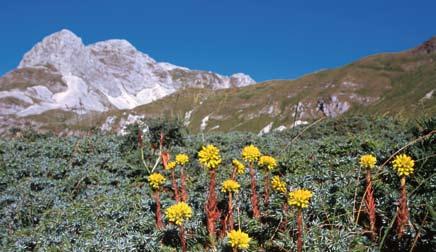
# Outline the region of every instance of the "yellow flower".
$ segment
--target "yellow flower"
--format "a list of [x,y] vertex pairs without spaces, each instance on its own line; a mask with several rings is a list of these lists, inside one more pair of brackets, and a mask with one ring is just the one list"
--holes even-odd
[[241,175],[242,174],[246,173],[245,172],[245,167],[243,163],[242,163],[238,160],[234,159],[232,162],[233,166],[236,168],[236,172]]
[[409,156],[405,154],[399,154],[401,155],[397,155],[392,163],[393,163],[393,167],[396,171],[399,176],[408,176],[413,173],[414,169],[414,165],[415,163],[413,159]]
[[168,162],[166,167],[165,168],[166,170],[170,170],[175,168],[176,166],[176,162],[174,161],[170,161],[172,162]]
[[375,167],[377,161],[375,156],[370,154],[366,154],[368,155],[362,155],[360,158],[360,165],[364,168],[371,169]]
[[313,194],[311,191],[304,189],[300,189],[290,192],[289,195],[288,204],[291,206],[296,206],[302,208],[307,208],[309,203],[309,201]]
[[188,155],[184,154],[179,154],[177,155],[176,155],[175,159],[176,163],[180,165],[184,165],[188,163],[189,162],[189,158]]
[[277,167],[277,163],[275,159],[276,158],[274,158],[270,156],[261,156],[259,160],[258,165],[261,167],[269,169],[267,170],[272,170]]
[[224,192],[238,192],[240,188],[240,184],[234,180],[230,179],[223,181],[221,191]]
[[272,183],[271,181],[272,187],[273,189],[279,192],[284,193],[287,191],[286,186],[286,182],[281,180],[279,176],[274,176],[272,179]]
[[203,148],[198,153],[200,163],[209,169],[215,169],[221,164],[222,160],[219,151],[219,149],[213,145],[209,145],[201,147]]
[[248,235],[247,233],[243,232],[239,229],[240,230],[231,230],[227,235],[228,241],[232,248],[244,249],[248,249],[251,239]]
[[252,163],[258,160],[261,154],[258,148],[253,145],[249,145],[249,146],[244,147],[242,151],[242,158],[247,162]]
[[166,216],[167,219],[171,222],[176,224],[177,225],[182,225],[184,221],[192,217],[192,209],[184,202],[179,202],[167,208],[165,212]]
[[165,182],[165,177],[159,173],[152,173],[149,177],[148,175],[148,179],[150,187],[154,190],[158,190]]

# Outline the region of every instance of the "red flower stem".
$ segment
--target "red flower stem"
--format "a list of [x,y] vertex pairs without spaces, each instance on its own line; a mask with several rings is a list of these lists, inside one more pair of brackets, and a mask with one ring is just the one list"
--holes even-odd
[[186,252],[187,250],[187,246],[185,237],[185,233],[183,224],[181,225],[179,225],[179,236],[181,244],[182,250],[182,252]]
[[376,211],[375,201],[373,195],[372,183],[371,178],[371,170],[367,169],[366,179],[367,187],[367,192],[365,201],[367,208],[369,216],[370,224],[371,239],[374,241],[376,238],[376,218],[375,209]]
[[171,170],[172,183],[172,187],[174,194],[174,198],[176,201],[177,202],[181,201],[180,200],[178,192],[178,188],[177,183],[175,176],[175,168],[174,168],[172,169]]
[[216,231],[216,221],[219,217],[220,214],[217,208],[217,197],[215,189],[216,185],[216,173],[215,169],[211,169],[209,173],[210,175],[209,189],[208,198],[205,209],[206,210],[207,224],[207,229],[212,243],[214,243],[216,235],[215,233]]
[[186,188],[186,176],[184,168],[184,166],[181,166],[181,197],[183,202],[187,202],[188,198],[188,194]]
[[161,216],[161,205],[160,200],[159,191],[155,191],[153,194],[154,200],[155,198],[156,208],[155,214],[156,228],[159,230],[163,229],[164,225]]
[[250,166],[251,185],[251,202],[252,206],[253,216],[255,219],[259,219],[260,217],[260,210],[259,210],[257,194],[256,190],[256,186],[255,171],[253,167],[253,163],[251,161]]
[[407,203],[406,180],[406,177],[402,176],[400,182],[401,180],[401,195],[399,207],[399,213],[397,219],[397,232],[398,238],[401,238],[404,234],[405,229],[405,225],[407,225],[409,212],[408,214],[408,210]]
[[297,219],[297,252],[302,252],[303,242],[302,235],[303,237],[303,219],[302,208],[298,208]]
[[233,211],[232,194],[230,191],[228,197],[228,231],[233,230],[234,228],[234,222]]
[[269,171],[266,171],[266,174],[264,178],[265,189],[264,190],[264,204],[266,208],[269,204],[269,196],[270,192],[269,194],[270,189],[269,176]]

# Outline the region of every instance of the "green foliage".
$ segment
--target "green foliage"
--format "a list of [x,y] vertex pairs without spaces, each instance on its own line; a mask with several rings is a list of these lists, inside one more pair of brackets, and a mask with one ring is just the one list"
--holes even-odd
[[[416,160],[416,172],[408,181],[409,202],[411,226],[402,242],[396,241],[394,220],[399,194],[399,179],[392,170],[390,163],[373,173],[373,183],[377,209],[378,241],[372,243],[365,233],[369,225],[365,212],[361,212],[358,222],[354,210],[359,208],[365,186],[364,175],[358,165],[358,156],[370,152],[377,156],[379,165],[383,163],[397,150],[412,140],[427,134],[435,129],[435,119],[428,118],[413,126],[406,125],[389,119],[353,117],[326,120],[305,131],[297,140],[291,141],[303,131],[302,127],[282,132],[277,132],[261,137],[251,133],[234,132],[203,135],[186,135],[180,123],[156,122],[156,126],[149,126],[149,133],[144,134],[144,158],[151,166],[155,160],[155,155],[149,146],[157,140],[156,136],[163,130],[170,139],[166,140],[172,155],[183,152],[190,156],[191,161],[186,168],[188,174],[189,204],[193,209],[193,217],[186,226],[189,251],[205,251],[208,237],[205,226],[204,203],[207,195],[208,175],[195,159],[197,152],[203,144],[212,143],[221,149],[223,164],[218,171],[217,181],[219,185],[230,176],[232,158],[240,158],[240,151],[245,145],[253,143],[264,153],[277,157],[280,165],[272,174],[282,176],[291,189],[306,187],[315,193],[308,209],[304,209],[304,251],[408,251],[413,245],[416,251],[430,251],[434,248],[435,204],[434,189],[436,184],[435,167],[435,136],[422,140],[404,150]],[[155,204],[146,180],[146,173],[137,148],[137,131],[128,131],[127,136],[95,135],[84,137],[69,137],[61,138],[28,134],[21,138],[0,140],[0,251],[72,251],[99,251],[104,250],[127,251],[174,251],[179,243],[176,227],[166,222],[166,228],[160,232],[155,229],[154,216]],[[285,197],[276,194],[272,194],[270,206],[260,206],[264,216],[260,222],[251,219],[249,174],[237,178],[241,184],[241,191],[237,196],[236,204],[241,210],[241,228],[254,239],[249,251],[295,251],[296,231],[295,210],[291,208],[287,213],[281,210]],[[161,197],[163,208],[173,204],[170,181],[168,179]],[[263,173],[258,171],[258,194],[263,195]],[[230,251],[224,238],[217,243],[218,251]],[[219,192],[219,208],[224,211],[227,197]],[[160,172],[169,175],[159,167]]]

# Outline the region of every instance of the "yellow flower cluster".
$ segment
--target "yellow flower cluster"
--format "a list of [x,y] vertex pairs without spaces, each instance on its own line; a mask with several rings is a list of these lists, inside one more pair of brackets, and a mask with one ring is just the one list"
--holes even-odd
[[272,170],[277,167],[277,164],[276,159],[270,156],[261,156],[259,160],[258,165],[261,167],[269,169],[267,170]]
[[368,169],[371,169],[375,167],[377,160],[375,156],[370,154],[365,154],[367,155],[362,155],[360,158],[360,163],[361,167]]
[[271,183],[274,190],[279,192],[284,193],[287,191],[286,186],[286,182],[281,180],[279,176],[274,176]]
[[224,192],[228,193],[229,192],[238,192],[240,188],[240,184],[234,180],[230,179],[226,180],[222,183],[221,191]]
[[189,159],[188,155],[184,154],[178,154],[177,156],[176,154],[175,160],[177,164],[182,165],[182,166],[187,164],[189,161]]
[[208,146],[203,146],[201,150],[199,151],[198,155],[200,163],[209,169],[215,169],[221,164],[222,160],[219,151],[219,149],[213,145],[206,145]]
[[253,145],[249,145],[249,146],[244,147],[242,151],[242,158],[247,162],[252,163],[258,160],[261,154],[259,149]]
[[244,249],[248,249],[249,248],[249,244],[251,240],[247,233],[243,232],[239,229],[240,230],[232,230],[227,234],[228,241],[232,248]]
[[246,173],[245,172],[245,167],[243,163],[242,163],[238,160],[234,159],[232,162],[233,166],[236,168],[236,172],[241,175],[242,174]]
[[167,219],[171,222],[176,224],[177,225],[182,225],[184,221],[192,217],[192,209],[184,202],[179,202],[167,208],[165,212],[166,216]]
[[175,168],[176,166],[176,162],[174,161],[170,161],[172,162],[168,162],[166,167],[164,168],[167,170],[171,170]]
[[414,165],[415,163],[413,159],[409,156],[405,154],[401,154],[397,156],[396,156],[393,162],[393,167],[399,176],[408,176],[413,173],[414,169]]
[[158,190],[165,182],[165,177],[159,173],[152,173],[152,174],[148,176],[148,180],[150,187],[154,190]]
[[288,204],[291,206],[296,206],[302,208],[307,208],[309,203],[310,198],[313,196],[312,192],[308,190],[304,189],[299,189],[291,192],[289,194]]

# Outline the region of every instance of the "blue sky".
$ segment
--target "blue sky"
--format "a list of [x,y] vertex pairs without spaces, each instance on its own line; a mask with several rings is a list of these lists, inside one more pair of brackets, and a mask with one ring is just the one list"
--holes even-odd
[[273,79],[291,79],[316,70],[335,67],[349,63],[364,56],[381,52],[398,51],[414,47],[432,36],[436,35],[436,0],[395,1],[387,0],[346,1],[322,0],[317,1],[267,0],[221,0],[217,1],[199,0],[112,1],[22,0],[5,0],[1,2],[0,15],[0,76],[16,67],[23,54],[44,37],[63,28],[69,29],[81,37],[86,44],[112,38],[122,38],[128,40],[137,48],[159,61],[165,61],[195,69],[209,70],[224,74],[243,72],[248,74],[258,81]]

